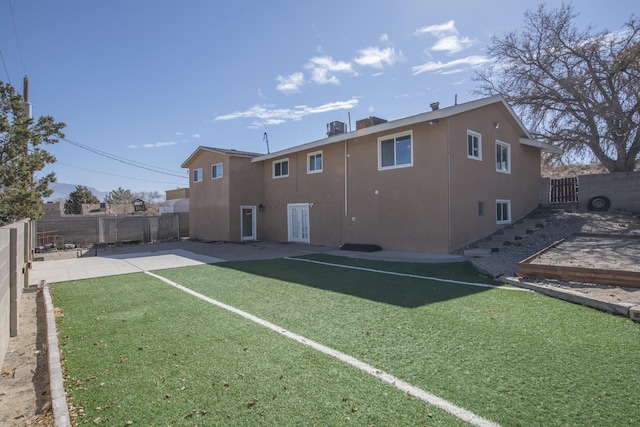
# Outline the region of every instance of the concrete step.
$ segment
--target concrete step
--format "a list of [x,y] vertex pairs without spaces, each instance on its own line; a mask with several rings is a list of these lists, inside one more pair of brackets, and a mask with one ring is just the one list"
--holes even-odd
[[473,258],[482,257],[486,257],[490,255],[492,251],[491,248],[473,248],[464,251],[463,255],[467,257],[475,257]]
[[544,223],[539,223],[529,222],[527,223],[518,223],[513,225],[512,228],[518,230],[525,232],[528,234],[530,234],[544,228]]
[[491,236],[491,241],[503,244],[506,242],[511,242],[515,239],[512,236],[503,234],[495,234]]
[[504,244],[503,242],[487,241],[483,241],[485,242],[480,242],[478,245],[480,248],[489,249],[496,251],[498,251]]
[[525,218],[519,223],[530,227],[543,226],[547,219],[529,218]]
[[527,234],[527,230],[515,228],[511,228],[509,229],[503,229],[502,231],[502,235],[506,237],[508,237],[512,240],[522,239]]

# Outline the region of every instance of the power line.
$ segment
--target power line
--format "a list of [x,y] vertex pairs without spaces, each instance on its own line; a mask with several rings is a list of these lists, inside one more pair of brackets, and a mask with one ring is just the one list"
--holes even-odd
[[139,162],[115,155],[90,147],[68,139],[63,137],[63,141],[67,142],[72,145],[94,153],[95,154],[132,166],[142,169],[161,174],[183,178],[186,176],[183,174],[178,174],[173,170],[171,170]]
[[[184,183],[169,182],[152,180],[146,179],[137,178],[114,174],[109,173],[81,167],[79,166],[69,164],[62,162],[57,161],[54,163],[70,167],[95,173],[127,179],[133,179],[131,180],[150,182],[164,184],[179,185],[183,185]],[[185,176],[183,178],[187,180],[188,176]]]
[[3,65],[7,76],[7,80],[9,84],[10,85],[12,86],[9,74],[6,63],[2,54],[2,50],[0,48],[0,57],[2,60]]
[[17,46],[22,66],[23,70],[23,74],[26,75],[26,69],[24,63],[22,52],[20,45],[16,26],[15,21],[12,4],[11,0],[8,0],[13,27]]

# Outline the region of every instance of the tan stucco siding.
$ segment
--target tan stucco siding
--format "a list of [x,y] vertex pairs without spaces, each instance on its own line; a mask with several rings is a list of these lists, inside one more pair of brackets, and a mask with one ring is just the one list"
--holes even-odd
[[[505,226],[496,224],[496,200],[511,200],[511,221],[518,219],[532,211],[537,205],[538,182],[540,174],[540,150],[519,144],[519,135],[509,114],[501,106],[493,105],[480,110],[459,115],[448,120],[448,125],[451,155],[451,224],[452,234],[450,250],[455,250],[489,234]],[[510,151],[510,174],[496,171],[496,141],[508,144]],[[467,129],[480,134],[482,142],[482,160],[467,158]],[[480,215],[480,203],[483,203],[483,215]]]
[[[189,217],[190,235],[192,239],[207,241],[229,241],[229,176],[228,172],[229,168],[228,157],[221,154],[201,150],[191,161],[188,165],[190,174],[189,201],[189,207],[190,213]],[[223,162],[223,178],[211,179],[211,165]],[[193,182],[193,169],[203,168],[203,178],[201,182]]]
[[446,167],[446,148],[443,143],[441,133],[426,124],[420,124],[412,127],[394,130],[393,134],[411,131],[413,148],[413,166],[391,169],[378,170],[378,138],[389,136],[384,133],[376,134],[356,140],[349,144],[348,186],[349,191],[348,206],[348,213],[345,224],[345,239],[351,243],[366,243],[377,244],[386,249],[394,249],[441,252],[446,250],[447,228],[446,182],[444,182]]
[[[268,240],[283,241],[288,241],[287,205],[301,203],[309,204],[310,243],[321,245],[338,245],[341,241],[341,233],[340,224],[343,216],[344,174],[344,143],[336,143],[312,150],[298,152],[276,159],[265,161],[263,173],[265,206],[265,210],[262,214],[263,222],[264,238]],[[308,153],[322,153],[322,172],[308,173]],[[289,166],[289,173],[288,177],[273,178],[273,162],[279,162],[288,158]]]
[[229,234],[228,241],[238,242],[242,240],[241,233],[241,206],[252,206],[256,207],[256,215],[257,229],[256,236],[258,240],[263,239],[261,226],[262,222],[262,213],[258,208],[263,201],[263,163],[251,163],[250,158],[234,157],[228,158],[229,168],[228,166],[230,179],[229,186]]

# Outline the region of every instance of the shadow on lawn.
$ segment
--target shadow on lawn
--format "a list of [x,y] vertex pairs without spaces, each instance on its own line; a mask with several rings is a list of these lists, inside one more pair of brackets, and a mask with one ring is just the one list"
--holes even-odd
[[[319,289],[348,295],[407,308],[413,308],[484,292],[490,289],[480,287],[372,272],[284,259],[274,260],[230,262],[216,264],[217,267],[228,268],[255,275],[303,285]],[[304,257],[326,262],[424,276],[435,277],[478,283],[494,283],[489,279],[482,281],[479,273],[470,263],[440,264],[412,264],[359,260],[349,260],[348,264],[339,261],[341,257],[319,256]]]

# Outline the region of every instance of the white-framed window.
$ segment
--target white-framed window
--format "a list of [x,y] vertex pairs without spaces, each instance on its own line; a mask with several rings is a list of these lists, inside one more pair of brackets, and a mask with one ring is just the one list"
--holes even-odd
[[467,129],[467,158],[477,160],[482,160],[482,138],[481,134]]
[[509,174],[511,172],[510,167],[510,144],[500,141],[496,141],[496,171]]
[[321,150],[316,152],[308,153],[307,156],[307,174],[315,173],[319,173],[323,171],[323,155]]
[[201,182],[203,179],[203,169],[201,168],[197,168],[192,171],[193,181],[194,182]]
[[496,200],[496,224],[511,224],[511,200]]
[[413,166],[413,156],[412,131],[378,138],[378,170]]
[[214,179],[222,178],[223,176],[223,164],[221,163],[216,163],[218,164],[213,164],[211,167],[211,178]]
[[288,159],[283,159],[275,161],[274,160],[272,170],[273,172],[273,178],[279,178],[288,177],[289,173],[289,159],[287,158]]

